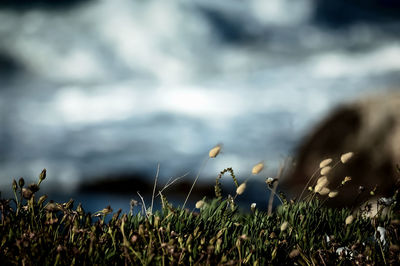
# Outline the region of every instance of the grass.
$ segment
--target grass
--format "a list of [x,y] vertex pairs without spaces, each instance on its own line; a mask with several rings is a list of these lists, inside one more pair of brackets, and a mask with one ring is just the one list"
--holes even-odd
[[[74,200],[64,203],[48,202],[45,195],[39,197],[40,184],[46,177],[45,169],[40,175],[38,183],[25,186],[24,180],[14,181],[12,187],[15,197],[11,199],[0,199],[0,260],[2,265],[119,265],[123,264],[162,265],[176,264],[189,265],[199,264],[206,265],[239,265],[243,264],[258,265],[285,265],[289,264],[304,265],[339,265],[370,264],[375,265],[396,264],[400,259],[400,195],[398,189],[391,199],[378,202],[378,212],[373,216],[366,216],[368,209],[328,208],[324,203],[329,197],[322,197],[311,191],[301,200],[287,200],[282,196],[278,196],[283,204],[270,214],[258,210],[253,206],[252,211],[247,213],[239,211],[236,203],[245,195],[223,196],[218,180],[227,172],[239,187],[232,168],[227,168],[217,177],[215,189],[216,195],[214,199],[203,199],[195,211],[172,206],[162,194],[163,188],[159,193],[163,208],[158,211],[143,209],[137,214],[122,214],[120,210],[114,213],[110,206],[94,214],[85,212],[81,204],[74,206]],[[354,218],[349,224],[345,224],[351,214]],[[268,186],[277,188],[270,179]],[[134,201],[133,208],[141,208]],[[153,190],[152,207],[155,190]]]

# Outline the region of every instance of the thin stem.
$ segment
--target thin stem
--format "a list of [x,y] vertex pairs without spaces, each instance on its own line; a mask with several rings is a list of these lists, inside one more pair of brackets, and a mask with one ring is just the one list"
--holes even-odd
[[200,174],[204,168],[209,159],[209,157],[206,157],[208,158],[204,160],[200,169],[199,170],[199,171],[194,181],[188,194],[182,207],[183,210],[191,193],[200,175]]
[[[300,202],[301,197],[307,188],[309,184],[316,176],[315,177],[316,173],[318,173],[321,169],[322,168],[318,168],[313,174],[305,186],[301,194],[300,195],[299,200]],[[337,161],[331,169],[331,171],[340,163],[340,159],[339,161]],[[311,199],[312,200],[314,198],[315,192],[313,196]]]
[[148,218],[148,216],[146,206],[143,198],[139,192],[138,190],[137,193],[141,199],[143,205],[141,206],[143,206],[146,217]]
[[154,183],[152,196],[151,207],[150,209],[153,214],[153,203],[154,205],[155,192],[157,184],[158,177],[159,175],[160,165],[158,162],[157,169],[157,170],[155,178],[155,183]]
[[168,180],[167,184],[159,191],[156,197],[161,196],[161,193],[170,186],[177,181],[187,176],[190,172],[189,172],[185,173],[185,174],[181,176],[176,178],[171,182],[169,181],[173,178],[172,177]]
[[[282,165],[281,165],[278,173],[276,177],[277,181],[275,182],[272,190],[270,189],[272,193],[270,195],[268,203],[268,214],[269,216],[272,212],[273,203],[274,199],[274,195],[276,195],[276,190],[278,186],[279,180],[281,177],[283,173],[285,166],[285,164],[284,164]],[[283,204],[282,200],[278,197],[282,204]]]
[[273,193],[270,195],[276,196],[278,198],[282,205],[284,204],[282,200],[279,196],[280,195],[276,194],[276,192],[272,190],[272,189],[268,187],[268,189]]
[[320,168],[318,168],[312,175],[309,179],[302,191],[298,199],[298,201],[300,201],[305,191],[308,187],[310,183],[315,177],[315,176],[320,170]]

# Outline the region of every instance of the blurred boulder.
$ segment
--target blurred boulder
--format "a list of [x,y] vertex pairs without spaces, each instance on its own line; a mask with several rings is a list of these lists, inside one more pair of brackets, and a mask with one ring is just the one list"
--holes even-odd
[[[296,162],[293,170],[282,183],[284,191],[289,191],[293,197],[299,196],[308,180],[316,170],[323,159],[333,158],[332,167],[336,162],[340,163],[327,175],[330,182],[328,187],[332,190],[340,185],[345,176],[351,176],[352,180],[341,189],[338,196],[328,201],[332,205],[341,206],[346,205],[361,204],[365,199],[370,198],[370,191],[376,187],[376,196],[392,196],[397,186],[400,175],[396,166],[400,163],[400,93],[389,94],[371,97],[340,107],[318,125],[304,141],[298,151]],[[341,154],[352,151],[356,155],[346,164],[339,162]],[[365,191],[360,193],[359,186],[364,186]]]

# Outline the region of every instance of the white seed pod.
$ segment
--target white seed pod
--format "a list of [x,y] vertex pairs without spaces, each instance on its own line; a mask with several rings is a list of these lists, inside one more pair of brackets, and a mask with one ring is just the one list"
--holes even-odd
[[317,180],[317,184],[322,184],[322,186],[325,186],[329,184],[328,178],[326,176],[322,176]]
[[319,184],[317,184],[314,189],[315,194],[316,193],[319,193],[323,187],[324,186],[322,186]]
[[331,165],[332,159],[330,158],[328,158],[320,162],[320,167],[321,169],[329,165],[330,163]]
[[339,192],[337,191],[333,191],[329,192],[328,196],[329,198],[333,198],[337,196]]
[[323,196],[328,195],[330,193],[330,189],[326,187],[323,187],[318,193]]
[[206,203],[202,200],[198,201],[197,201],[195,205],[195,206],[197,209],[201,209],[205,204]]
[[322,168],[320,172],[321,174],[322,175],[326,175],[330,172],[332,168],[330,166],[326,166]]
[[219,153],[221,149],[221,147],[222,146],[218,145],[216,146],[209,151],[209,157],[211,158],[215,158]]
[[252,203],[250,207],[252,212],[254,212],[256,209],[256,203]]
[[322,183],[329,183],[328,178],[325,176],[321,176],[319,179],[318,177],[317,184]]
[[348,225],[352,223],[354,219],[353,215],[348,216],[345,220],[345,224]]
[[252,169],[252,174],[255,175],[259,173],[263,170],[264,166],[264,164],[263,163],[259,163],[255,165]]
[[326,177],[324,176],[322,177],[321,177],[317,183],[317,184],[314,189],[314,192],[319,193],[320,193],[322,189],[326,187],[329,183]]
[[242,183],[241,186],[240,184],[236,191],[237,194],[239,195],[243,194],[244,190],[245,192],[246,187],[246,183]]
[[287,221],[286,221],[284,222],[283,222],[280,228],[281,231],[285,231],[288,227],[288,225],[289,225]]
[[347,163],[353,156],[355,154],[352,152],[347,152],[349,153],[342,154],[340,159],[343,164]]

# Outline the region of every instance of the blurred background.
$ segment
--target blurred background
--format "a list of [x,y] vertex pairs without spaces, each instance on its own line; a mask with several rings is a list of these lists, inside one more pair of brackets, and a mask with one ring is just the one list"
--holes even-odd
[[[0,4],[0,190],[4,193],[10,192],[12,179],[35,180],[43,168],[47,168],[48,176],[42,187],[55,199],[68,200],[72,196],[94,211],[111,204],[115,208],[129,209],[129,199],[136,198],[139,190],[148,201],[159,162],[160,166],[159,181],[160,187],[172,178],[187,174],[174,189],[171,202],[182,203],[191,184],[210,148],[223,142],[223,152],[215,159],[209,161],[201,175],[194,201],[212,193],[216,175],[224,168],[233,167],[240,182],[250,176],[252,166],[263,160],[268,168],[260,176],[251,178],[254,189],[262,187],[261,193],[248,193],[247,202],[265,203],[268,195],[264,181],[266,177],[274,176],[280,163],[295,153],[304,136],[336,106],[373,93],[398,90],[400,81],[400,3],[395,0],[218,0],[181,0],[167,1],[145,0],[77,0],[71,1],[29,0],[3,0]],[[230,178],[226,177],[226,190],[234,188]]]

